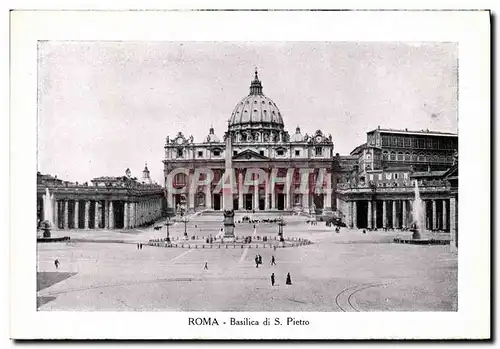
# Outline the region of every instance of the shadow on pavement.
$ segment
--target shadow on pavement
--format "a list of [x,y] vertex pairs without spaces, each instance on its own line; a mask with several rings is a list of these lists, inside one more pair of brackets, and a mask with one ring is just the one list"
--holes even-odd
[[[78,273],[62,272],[38,272],[37,275],[37,292],[51,286],[68,278],[72,276],[77,274]],[[47,298],[51,298],[49,297],[44,297]]]

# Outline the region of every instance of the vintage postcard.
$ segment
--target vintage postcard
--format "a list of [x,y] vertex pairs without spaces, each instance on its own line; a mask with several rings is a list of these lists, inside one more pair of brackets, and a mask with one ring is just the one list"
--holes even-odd
[[[489,258],[489,13],[485,11],[454,12],[172,11],[131,12],[13,11],[11,15],[12,176],[11,279],[12,294],[11,333],[12,338],[241,339],[489,338]],[[475,186],[471,171],[483,181],[485,191]]]

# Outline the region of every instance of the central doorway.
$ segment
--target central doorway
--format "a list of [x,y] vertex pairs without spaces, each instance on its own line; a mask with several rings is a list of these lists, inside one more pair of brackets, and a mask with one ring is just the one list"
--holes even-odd
[[244,206],[246,210],[252,210],[252,203],[253,195],[251,194],[245,194],[244,201]]
[[213,204],[214,210],[219,211],[221,210],[220,195],[221,194],[213,194]]
[[284,210],[285,204],[285,194],[279,193],[277,197],[278,200],[277,205],[278,210]]

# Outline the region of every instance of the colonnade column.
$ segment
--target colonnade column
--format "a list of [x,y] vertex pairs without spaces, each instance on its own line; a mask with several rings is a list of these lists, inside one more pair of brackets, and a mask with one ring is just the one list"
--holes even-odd
[[65,200],[64,203],[64,226],[63,224],[64,229],[68,229],[69,225],[68,223],[69,221],[69,213],[68,204],[68,200]]
[[353,229],[357,229],[357,203],[356,201],[352,201],[353,208],[352,211]]
[[74,229],[78,229],[79,227],[79,201],[77,200],[75,200],[74,211]]
[[402,226],[403,228],[407,228],[407,201],[405,200],[403,200],[402,205]]
[[377,226],[377,201],[374,201],[373,204],[373,228],[375,229],[379,228]]
[[347,212],[346,223],[349,228],[353,228],[353,213],[352,215],[353,208],[352,201],[348,201],[346,202],[347,206]]
[[84,229],[89,229],[89,218],[90,201],[85,201],[85,208],[84,225]]
[[129,204],[130,203],[126,202],[124,204],[124,221],[123,226],[124,224],[124,229],[126,229],[130,228],[129,219]]
[[109,203],[109,229],[114,229],[114,212],[113,203],[112,199]]
[[307,213],[308,211],[309,213],[309,193],[308,191],[304,193],[303,194],[303,208],[305,208]]
[[458,246],[457,225],[457,216],[456,199],[457,198],[454,197],[450,198],[450,218],[449,222],[450,230],[450,245],[453,249],[454,248]]
[[395,229],[397,225],[396,208],[396,201],[394,200],[392,200],[392,228]]
[[69,202],[68,200],[64,200],[64,221],[63,225],[64,229],[68,229],[69,227]]
[[436,201],[434,198],[432,201],[432,230],[436,230],[437,228],[437,208]]
[[59,209],[58,201],[56,200],[54,200],[54,223],[53,221],[54,227],[55,229],[59,229],[58,221]]
[[386,200],[383,200],[382,214],[383,220],[383,228],[386,229],[387,227],[387,204]]
[[372,203],[370,199],[368,202],[368,206],[367,219],[368,219],[367,223],[367,227],[368,229],[372,229]]
[[443,230],[447,230],[447,212],[446,199],[443,199],[442,202],[442,228]]
[[94,229],[98,229],[99,228],[99,224],[101,220],[100,219],[100,203],[99,201],[95,201],[95,205],[94,224]]

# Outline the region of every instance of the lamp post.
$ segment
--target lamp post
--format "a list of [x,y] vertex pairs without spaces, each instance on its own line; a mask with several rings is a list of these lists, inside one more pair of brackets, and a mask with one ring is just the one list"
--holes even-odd
[[186,216],[183,217],[184,227],[184,236],[187,240],[188,237],[187,230],[187,224],[188,220]]
[[278,235],[281,243],[282,242],[284,241],[283,234],[283,227],[285,224],[283,217],[280,217],[277,224],[278,224]]
[[167,228],[167,232],[166,241],[169,242],[170,242],[169,231],[169,226],[173,224],[170,220],[170,217],[167,217],[167,219],[165,223],[164,223]]

